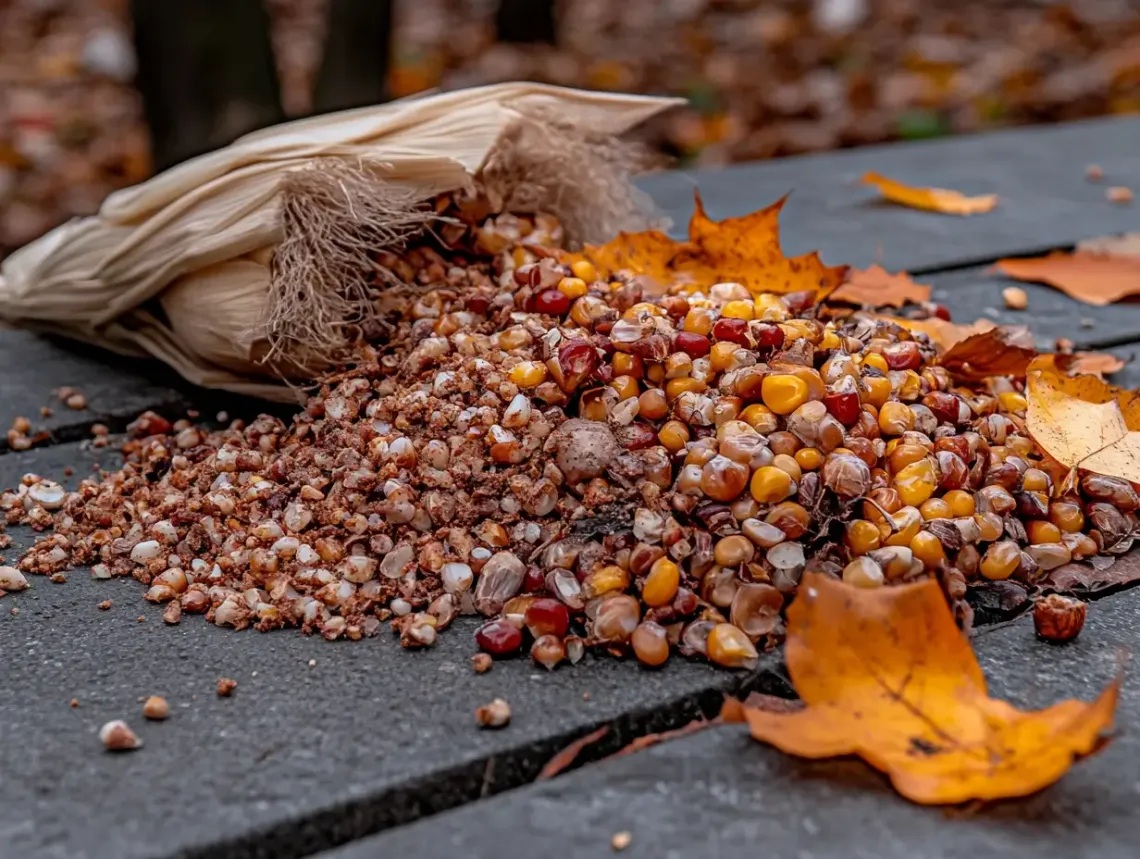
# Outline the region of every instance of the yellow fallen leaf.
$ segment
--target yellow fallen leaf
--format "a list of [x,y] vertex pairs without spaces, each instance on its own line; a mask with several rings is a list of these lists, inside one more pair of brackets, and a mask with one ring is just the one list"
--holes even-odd
[[998,270],[1009,277],[1022,281],[1043,283],[1054,287],[1076,300],[1096,306],[1104,306],[1133,295],[1140,294],[1140,256],[1127,254],[1116,255],[1078,251],[1074,253],[1055,251],[1044,257],[1000,259],[995,264]]
[[604,279],[620,273],[648,276],[663,286],[686,285],[694,289],[706,289],[717,282],[738,282],[755,294],[766,292],[783,294],[801,291],[814,292],[817,299],[822,299],[842,283],[847,270],[847,266],[825,267],[815,252],[788,259],[780,248],[778,219],[785,199],[750,214],[717,222],[708,219],[698,192],[687,241],[675,241],[660,231],[652,230],[636,233],[621,233],[605,245],[585,247],[579,254],[566,255],[566,262],[583,259],[592,263]]
[[957,191],[939,188],[918,188],[906,185],[873,172],[868,172],[860,179],[863,183],[875,186],[886,199],[904,206],[947,214],[962,215],[972,215],[991,211],[997,205],[998,197],[992,194],[973,197],[966,196]]
[[864,306],[902,308],[907,302],[919,303],[929,301],[931,293],[931,286],[916,284],[906,272],[892,274],[880,266],[873,265],[866,269],[851,269],[846,280],[828,299],[833,302],[843,302]]
[[1140,483],[1140,394],[1112,386],[1094,375],[1070,376],[1058,368],[1053,356],[1042,356],[1031,362],[1027,371],[1027,430],[1038,446],[1063,465]]
[[1099,750],[1104,734],[1112,725],[1120,681],[1112,682],[1092,704],[1068,699],[1041,711],[1021,712],[1006,702],[988,697],[985,680],[968,642],[955,625],[938,583],[932,579],[904,586],[862,590],[821,574],[807,573],[788,613],[787,667],[804,709],[785,713],[733,704],[722,713],[726,721],[746,721],[754,737],[791,754],[812,759],[856,754],[889,776],[898,793],[919,804],[945,804],[1023,796],[1041,789],[1059,779],[1075,760]]

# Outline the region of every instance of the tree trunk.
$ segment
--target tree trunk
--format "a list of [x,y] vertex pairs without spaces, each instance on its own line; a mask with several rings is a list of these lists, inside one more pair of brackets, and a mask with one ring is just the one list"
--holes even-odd
[[495,19],[496,33],[499,41],[514,43],[540,43],[555,44],[556,36],[554,13],[554,0],[500,0]]
[[314,105],[318,113],[382,103],[387,99],[386,83],[390,53],[392,14],[392,0],[331,0],[325,50],[315,92]]
[[283,120],[277,75],[269,39],[268,18],[260,0],[131,0],[135,47],[138,58],[138,84],[152,140],[155,167],[160,170],[192,156],[226,144],[242,134]]

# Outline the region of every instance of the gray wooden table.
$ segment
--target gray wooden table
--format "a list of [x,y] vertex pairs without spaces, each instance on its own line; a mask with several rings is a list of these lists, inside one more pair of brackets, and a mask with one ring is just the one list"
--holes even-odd
[[[1140,768],[1140,684],[1127,681],[1120,711],[1127,732],[1118,745],[1039,796],[960,819],[906,805],[860,764],[799,764],[754,744],[729,727],[666,743],[647,752],[582,768],[540,785],[529,784],[554,751],[601,724],[613,728],[594,755],[717,709],[724,691],[756,688],[790,696],[777,652],[749,677],[675,659],[661,672],[603,658],[547,674],[524,660],[500,662],[485,676],[470,672],[471,623],[459,624],[430,652],[403,652],[390,637],[332,644],[295,633],[233,633],[192,618],[167,628],[134,581],[96,582],[77,569],[63,585],[36,578],[30,590],[0,600],[0,855],[1,859],[191,857],[294,857],[318,854],[347,859],[395,856],[501,856],[505,850],[556,850],[572,856],[607,855],[613,832],[631,831],[630,856],[974,857],[1017,853],[1135,855],[1130,828]],[[1068,247],[1081,239],[1140,229],[1140,208],[1106,203],[1105,184],[1140,186],[1140,119],[1118,119],[768,162],[716,172],[671,173],[645,179],[645,188],[683,228],[698,184],[713,218],[745,213],[793,190],[782,221],[785,250],[796,253],[819,248],[826,263],[882,264],[919,273],[959,321],[1031,322],[1042,347],[1062,335],[1130,357],[1140,350],[1140,305],[1087,308],[1048,288],[1029,286],[1030,311],[1018,315],[1001,307],[1002,279],[987,270],[995,258]],[[57,478],[115,462],[114,452],[89,450],[79,441],[95,419],[120,429],[142,409],[217,408],[218,403],[156,369],[12,331],[0,331],[0,360],[5,368],[0,426],[23,414],[53,434],[48,447],[0,454],[0,486],[31,470]],[[985,632],[977,645],[995,689],[1022,704],[1042,705],[1070,695],[1089,695],[1112,667],[1116,646],[1140,646],[1140,596],[1125,593],[1095,604],[1080,645],[1061,649],[1038,645],[1024,622]],[[988,215],[961,220],[887,205],[855,180],[868,169],[902,180],[1001,196],[1000,207]],[[161,693],[171,702],[171,720],[157,725],[132,719],[147,746],[124,757],[101,753],[95,732],[105,720],[139,713],[138,697]],[[480,732],[473,727],[472,709],[496,696],[510,701],[515,718],[504,732]],[[53,400],[53,388],[82,386],[90,409],[74,413]],[[239,681],[233,698],[217,698],[213,686],[220,675]],[[1095,161],[1105,170],[1104,184],[1086,183],[1085,166]],[[230,399],[230,414],[256,413],[258,403]],[[1130,364],[1115,380],[1140,385],[1140,373]],[[32,538],[17,532],[10,558]]]

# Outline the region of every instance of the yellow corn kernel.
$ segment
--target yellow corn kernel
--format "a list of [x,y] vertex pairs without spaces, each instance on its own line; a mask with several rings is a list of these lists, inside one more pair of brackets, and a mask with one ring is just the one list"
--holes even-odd
[[705,383],[697,379],[689,377],[682,377],[670,379],[666,382],[665,391],[667,400],[671,402],[685,392],[703,392],[708,387]]
[[909,546],[914,537],[919,531],[923,522],[921,514],[918,509],[912,506],[905,506],[891,516],[894,527],[893,533],[885,522],[880,528],[881,539],[887,546]]
[[1065,534],[1080,532],[1085,522],[1085,518],[1079,503],[1068,501],[1058,501],[1050,504],[1049,515],[1049,520],[1059,528]]
[[726,303],[721,310],[721,317],[728,318],[750,320],[754,319],[754,307],[751,301],[743,300],[734,300]]
[[579,277],[564,277],[560,280],[557,288],[562,293],[572,299],[578,298],[587,294],[588,290],[587,280]]
[[922,380],[920,375],[912,370],[901,371],[902,375],[895,378],[899,380],[893,384],[894,391],[897,397],[904,402],[912,402],[916,400],[920,397],[921,393]]
[[792,494],[795,488],[792,478],[785,470],[772,466],[765,466],[756,470],[751,479],[750,490],[753,498],[760,503],[774,503],[784,500]]
[[683,327],[684,331],[703,335],[707,335],[710,333],[714,320],[713,314],[707,309],[694,307],[689,310],[684,318]]
[[774,308],[784,311],[788,310],[787,304],[784,298],[780,295],[773,293],[762,293],[755,297],[754,301],[756,309],[761,311]]
[[1026,470],[1022,478],[1022,491],[1041,492],[1046,492],[1050,489],[1049,482],[1049,477],[1045,472],[1035,468],[1031,468]]
[[738,418],[748,424],[759,433],[774,433],[778,428],[778,420],[775,414],[766,406],[759,403],[747,405],[740,414]]
[[589,598],[612,592],[623,592],[629,587],[630,579],[630,573],[622,567],[615,564],[597,568],[586,577],[583,583],[583,589]]
[[874,523],[864,519],[855,519],[846,525],[844,541],[848,548],[857,555],[863,555],[880,547],[881,543],[879,528]]
[[714,344],[711,348],[709,357],[711,369],[715,372],[720,373],[732,366],[734,353],[741,348],[738,344],[727,341],[722,341]]
[[887,378],[879,376],[867,376],[862,379],[863,393],[860,399],[864,405],[870,405],[880,409],[890,398],[892,391],[890,382]]
[[618,393],[620,400],[625,400],[638,396],[640,392],[637,380],[633,376],[624,375],[622,376],[617,376],[610,382],[610,386],[615,389]]
[[802,448],[795,453],[794,458],[803,471],[814,471],[820,468],[823,462],[823,454],[818,449],[812,448]]
[[651,316],[665,316],[665,311],[661,306],[646,302],[640,302],[631,306],[622,314],[622,318],[628,320],[635,320],[647,314]]
[[900,435],[904,432],[913,430],[915,421],[914,414],[908,406],[897,402],[889,401],[884,403],[880,409],[879,420],[880,429],[883,433],[894,436]]
[[930,498],[921,504],[919,508],[924,520],[929,521],[933,519],[945,519],[954,517],[950,504],[942,498]]
[[509,373],[509,380],[520,388],[527,389],[536,387],[547,379],[547,368],[542,362],[524,361],[513,367]]
[[587,399],[583,397],[580,407],[580,416],[586,420],[605,421],[609,418],[606,401],[600,396],[594,396]]
[[699,440],[688,449],[684,463],[686,465],[696,465],[703,466],[718,455],[715,446],[710,447],[704,442],[707,440]]
[[884,582],[884,574],[881,566],[869,557],[857,557],[844,567],[842,574],[842,579],[845,583],[862,588],[873,588],[882,586]]
[[667,605],[673,601],[679,588],[680,580],[680,572],[678,566],[667,558],[663,557],[656,560],[651,567],[642,590],[642,600],[651,607],[659,607]]
[[639,417],[653,421],[663,419],[668,412],[668,404],[664,394],[660,389],[653,388],[639,394]]
[[1010,391],[998,394],[997,398],[1001,409],[1006,412],[1015,413],[1024,413],[1027,408],[1027,401],[1025,396],[1019,393]]
[[889,370],[889,366],[885,358],[880,353],[865,353],[862,358],[862,362],[863,366],[873,367],[885,375]]
[[998,580],[1007,579],[1016,569],[1020,561],[1020,548],[1012,541],[1003,541],[992,544],[983,557],[980,564],[980,570],[983,576],[992,580]]
[[640,357],[631,353],[615,352],[611,359],[611,363],[614,376],[631,376],[635,378],[641,378],[644,374],[644,363]]
[[906,466],[895,475],[893,485],[905,505],[917,507],[931,497],[938,484],[938,478],[932,462],[928,456]]
[[688,427],[679,421],[673,420],[667,422],[658,433],[658,438],[662,446],[671,452],[675,453],[683,449],[690,439],[690,433]]
[[888,444],[887,449],[888,467],[891,472],[898,473],[908,466],[925,458],[929,452],[922,444],[902,442],[898,439],[892,439]]
[[1023,457],[1028,457],[1034,452],[1034,444],[1032,440],[1024,436],[1012,436],[1007,438],[1006,445],[1009,448],[1016,454]]
[[807,401],[809,396],[808,385],[801,379],[792,375],[777,374],[765,376],[762,381],[761,396],[764,403],[773,413],[780,415],[786,415],[793,412]]
[[973,495],[969,492],[962,490],[951,490],[946,492],[943,498],[950,507],[951,513],[953,517],[965,517],[974,515],[976,505]]
[[909,545],[914,557],[921,561],[926,567],[935,567],[941,562],[945,560],[945,553],[940,541],[935,535],[925,531],[920,531],[912,540]]
[[823,334],[822,327],[812,320],[792,319],[778,325],[784,333],[786,343],[799,339],[806,339],[814,345],[822,339]]
[[825,332],[819,343],[817,344],[817,348],[824,350],[833,350],[841,348],[842,343],[838,335],[833,331],[830,330]]
[[664,365],[659,363],[649,364],[645,371],[645,378],[653,384],[659,386],[666,379],[666,371]]
[[588,261],[584,260],[578,260],[570,264],[570,268],[574,276],[588,283],[597,279],[597,273],[594,265]]
[[1049,543],[1057,543],[1061,541],[1061,533],[1059,528],[1051,522],[1043,520],[1033,520],[1025,524],[1029,542],[1032,544]]
[[997,514],[992,512],[981,513],[975,514],[974,519],[980,530],[980,540],[986,542],[997,540],[1003,532],[1003,525],[1001,517]]

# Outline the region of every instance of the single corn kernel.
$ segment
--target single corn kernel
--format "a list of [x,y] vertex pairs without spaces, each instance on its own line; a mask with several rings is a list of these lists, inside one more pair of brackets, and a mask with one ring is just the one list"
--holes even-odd
[[690,439],[690,433],[688,427],[679,421],[673,420],[667,422],[658,433],[658,438],[662,446],[671,452],[675,453],[683,449]]
[[813,471],[817,470],[822,466],[824,458],[822,452],[815,448],[804,448],[795,452],[794,459],[803,471]]
[[639,396],[640,391],[637,380],[631,376],[617,376],[610,382],[610,386],[618,393],[619,400],[624,400]]
[[665,392],[667,400],[671,402],[675,400],[683,393],[690,392],[701,393],[707,389],[707,385],[703,382],[697,379],[689,377],[669,378],[665,386]]
[[1061,532],[1057,525],[1045,520],[1030,520],[1025,526],[1030,544],[1057,543],[1061,542]]
[[1019,414],[1025,412],[1027,408],[1027,400],[1025,396],[1020,393],[1010,391],[998,394],[997,398],[1002,411]]
[[779,502],[789,497],[795,490],[795,485],[790,475],[785,471],[774,466],[765,466],[756,470],[751,479],[750,488],[753,499],[762,504]]
[[747,537],[740,535],[733,535],[721,539],[714,548],[714,559],[717,564],[723,567],[736,567],[748,563],[753,559],[755,552],[754,544]]
[[862,358],[862,365],[866,367],[871,367],[885,374],[890,370],[889,364],[882,354],[876,353],[865,353]]
[[988,579],[995,580],[1007,579],[1016,569],[1020,561],[1021,552],[1016,542],[1007,540],[995,543],[989,547],[982,559],[979,568],[982,575]]
[[887,446],[888,455],[887,460],[888,469],[893,473],[897,473],[913,463],[923,460],[930,453],[926,446],[916,443],[907,443],[897,439],[892,439]]
[[642,588],[642,600],[651,607],[660,607],[670,604],[674,599],[680,586],[680,572],[678,566],[668,558],[662,557],[653,563]]
[[584,594],[590,599],[611,592],[624,592],[630,585],[630,573],[619,565],[612,564],[597,568],[586,576],[582,583]]
[[614,376],[630,376],[636,378],[641,378],[644,374],[644,362],[640,357],[631,353],[615,352],[611,362]]
[[891,515],[901,509],[903,505],[897,491],[887,487],[881,487],[872,490],[868,496],[869,501],[864,503],[863,512],[863,518],[877,524],[882,524],[885,520],[881,510]]
[[778,419],[771,409],[760,403],[747,405],[741,412],[739,418],[758,432],[766,434],[777,431],[778,425]]
[[843,345],[841,339],[834,331],[827,330],[816,347],[822,350],[833,350],[840,349]]
[[575,276],[587,282],[594,282],[597,278],[597,274],[595,266],[590,262],[586,260],[578,260],[570,264],[571,270]]
[[1051,503],[1049,511],[1049,521],[1056,525],[1060,531],[1067,534],[1081,531],[1085,522],[1085,516],[1079,503],[1064,500]]
[[909,545],[914,557],[921,561],[926,567],[933,568],[946,559],[944,550],[940,541],[934,534],[926,531],[920,531],[912,540]]
[[881,539],[886,546],[909,546],[919,531],[923,522],[921,514],[918,509],[912,506],[905,506],[892,515],[893,530],[885,523],[880,526]]
[[793,481],[798,482],[802,477],[802,470],[794,457],[786,454],[778,454],[773,459],[771,465],[787,472]]
[[755,314],[753,302],[745,300],[734,300],[726,303],[721,310],[721,316],[725,318],[730,318],[748,320],[752,320]]
[[938,484],[937,474],[934,469],[932,461],[928,456],[905,467],[895,475],[893,485],[900,497],[904,505],[917,507],[931,497]]
[[644,621],[635,628],[630,640],[635,656],[641,664],[651,667],[656,667],[666,663],[670,654],[670,646],[666,629],[654,621]]
[[864,405],[880,408],[889,400],[892,392],[891,382],[887,378],[880,376],[869,376],[862,379],[863,390],[861,400]]
[[539,362],[531,361],[524,361],[512,368],[509,373],[509,380],[520,388],[527,389],[536,387],[547,379],[547,369],[545,365]]
[[936,519],[944,519],[953,518],[954,514],[950,504],[943,498],[931,498],[920,504],[919,508],[924,520],[928,521]]
[[663,391],[653,388],[641,393],[639,397],[639,407],[638,412],[639,416],[647,420],[660,420],[668,414],[668,403]]
[[943,499],[950,507],[952,516],[956,518],[962,517],[973,516],[975,512],[975,501],[972,494],[963,490],[955,489],[945,493]]
[[915,418],[914,414],[909,407],[902,403],[890,401],[883,403],[880,409],[879,420],[880,431],[888,435],[897,436],[914,428]]
[[1001,518],[998,514],[987,511],[987,512],[975,514],[974,518],[979,528],[981,541],[986,542],[997,540],[1003,534],[1003,524]]
[[1018,287],[1008,287],[1002,290],[1002,298],[1007,308],[1015,310],[1023,310],[1027,308],[1028,304],[1028,297],[1026,291]]
[[714,321],[713,314],[708,310],[704,308],[691,308],[685,316],[682,327],[684,331],[708,336],[712,328]]
[[749,478],[749,467],[721,455],[716,455],[703,465],[701,487],[705,495],[717,501],[726,502],[735,500],[746,488]]
[[766,523],[774,526],[783,532],[789,540],[797,540],[805,534],[811,525],[811,514],[801,505],[793,501],[784,501],[772,507],[765,518]]
[[1050,477],[1043,471],[1036,468],[1028,468],[1022,477],[1022,491],[1047,492],[1050,490]]
[[806,382],[794,375],[777,374],[764,377],[761,389],[761,396],[764,403],[773,413],[780,415],[787,415],[792,413],[807,401],[809,397],[809,391]]
[[884,572],[878,563],[869,557],[863,556],[855,559],[845,566],[842,573],[842,579],[845,583],[862,588],[874,588],[882,586],[885,581]]
[[741,348],[737,343],[726,341],[714,343],[709,356],[711,369],[718,373],[723,372],[733,365],[735,352]]
[[855,519],[846,524],[844,541],[848,548],[856,555],[862,555],[879,548],[881,543],[880,531],[877,525],[865,519]]
[[588,290],[587,280],[576,276],[574,277],[563,277],[559,282],[557,288],[559,292],[571,299],[577,299],[587,294]]
[[708,659],[716,664],[731,668],[753,668],[759,656],[756,648],[742,630],[728,623],[718,623],[709,633],[707,644]]
[[646,367],[645,373],[645,377],[647,381],[655,385],[659,386],[666,380],[666,370],[663,364],[659,363],[653,363]]

